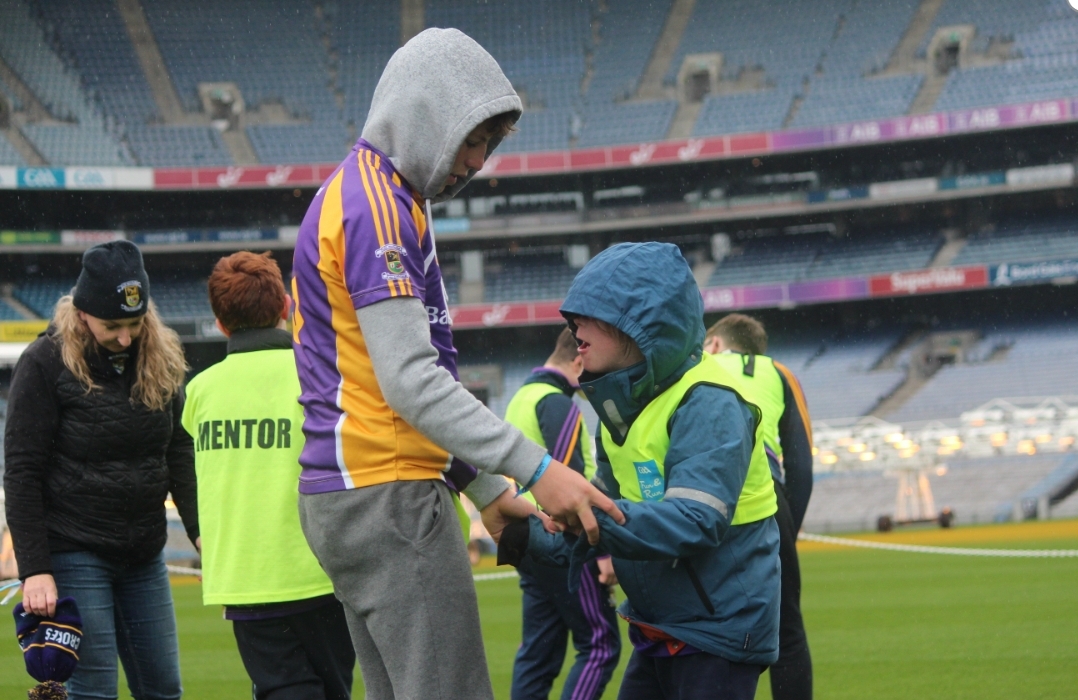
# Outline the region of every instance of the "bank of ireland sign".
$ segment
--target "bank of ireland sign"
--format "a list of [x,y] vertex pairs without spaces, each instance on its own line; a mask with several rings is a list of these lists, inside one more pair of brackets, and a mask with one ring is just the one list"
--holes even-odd
[[1070,279],[1078,277],[1078,260],[1043,261],[1026,263],[1005,263],[994,266],[990,269],[990,281],[993,286],[1006,286],[1050,281],[1060,279]]

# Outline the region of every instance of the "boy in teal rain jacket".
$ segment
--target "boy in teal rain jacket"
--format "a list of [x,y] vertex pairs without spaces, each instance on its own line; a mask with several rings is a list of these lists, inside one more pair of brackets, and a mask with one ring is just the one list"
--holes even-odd
[[575,279],[561,309],[577,337],[584,366],[580,385],[601,419],[595,483],[615,500],[627,519],[623,527],[597,511],[602,537],[594,549],[585,538],[549,534],[537,517],[511,525],[501,534],[499,562],[516,563],[524,556],[570,568],[570,586],[574,585],[585,560],[600,554],[611,554],[615,573],[627,597],[618,612],[628,621],[634,649],[619,695],[619,700],[753,699],[760,672],[777,658],[780,574],[774,489],[759,429],[761,412],[731,388],[737,384],[717,362],[702,362],[703,304],[690,269],[675,245],[658,243],[616,245],[592,259]]

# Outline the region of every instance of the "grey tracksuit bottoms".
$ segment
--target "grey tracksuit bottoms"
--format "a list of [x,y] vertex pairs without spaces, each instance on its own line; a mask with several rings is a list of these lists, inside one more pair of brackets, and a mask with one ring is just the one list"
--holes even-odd
[[301,523],[309,545],[333,583],[336,596],[342,601],[369,700],[493,700],[482,639],[474,583],[451,493],[440,480],[398,482],[321,494],[301,494],[299,502]]

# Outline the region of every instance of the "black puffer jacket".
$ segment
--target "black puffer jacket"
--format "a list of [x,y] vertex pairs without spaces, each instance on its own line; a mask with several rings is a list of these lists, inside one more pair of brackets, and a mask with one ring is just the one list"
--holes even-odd
[[50,552],[87,550],[110,560],[135,563],[150,559],[161,551],[167,538],[164,502],[170,490],[192,541],[198,536],[196,489],[191,437],[181,428],[182,396],[177,396],[163,411],[151,411],[129,399],[135,379],[136,351],[128,352],[122,373],[116,371],[108,350],[92,351],[88,361],[99,390],[88,393],[61,361],[59,340],[46,334],[34,342],[21,357],[12,376],[5,440],[6,471],[4,480],[7,512],[21,578],[51,571]]

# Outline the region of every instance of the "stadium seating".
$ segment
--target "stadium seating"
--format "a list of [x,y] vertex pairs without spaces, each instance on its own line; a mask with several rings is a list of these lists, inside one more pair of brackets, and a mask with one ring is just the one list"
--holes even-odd
[[137,156],[140,164],[147,166],[170,167],[202,167],[232,165],[232,159],[219,133],[214,128],[191,126],[166,126],[162,125],[138,126],[129,125],[127,129],[127,138],[132,150]]
[[820,62],[821,70],[812,76],[804,100],[791,123],[792,127],[815,126],[834,123],[884,118],[907,113],[923,79],[921,75],[905,75],[889,77],[872,77],[873,73],[883,68],[917,7],[914,3],[874,3],[852,3],[842,10],[843,21]]
[[159,118],[152,94],[139,63],[122,18],[114,0],[40,0],[35,3],[45,23],[69,59],[71,64],[77,67],[83,85],[107,116],[132,125],[147,124]]
[[372,96],[383,68],[400,43],[400,3],[392,0],[359,3],[339,2],[324,4],[325,22],[331,27],[329,34],[337,61],[339,89],[342,93],[342,114],[344,123],[354,125],[358,134],[365,122]]
[[24,166],[26,164],[19,153],[4,135],[0,135],[0,165],[15,166]]
[[64,280],[48,279],[27,281],[18,285],[13,289],[12,296],[27,307],[41,318],[52,318],[56,303],[60,297],[71,292],[76,280],[72,278]]
[[651,102],[633,102],[616,105],[592,105],[586,113],[585,120],[577,146],[583,148],[606,145],[639,143],[663,139],[677,110],[677,102],[670,100]]
[[322,122],[304,125],[267,125],[249,126],[246,130],[252,145],[262,163],[292,164],[315,162],[334,163],[344,159],[352,145],[345,129],[338,124],[331,122]]
[[[1014,501],[1020,494],[1052,472],[1068,456],[1057,454],[967,459],[948,458],[944,475],[930,474],[929,479],[937,508],[951,507],[959,525],[992,522],[1001,509]],[[804,522],[805,531],[817,533],[872,530],[879,515],[895,515],[897,479],[877,471],[852,473],[838,473],[818,476],[814,484],[812,496]]]
[[113,135],[117,126],[109,120],[95,107],[81,84],[79,75],[64,65],[55,51],[61,39],[54,33],[50,38],[42,27],[46,20],[33,15],[30,4],[22,0],[4,0],[4,20],[0,24],[0,55],[34,93],[55,119],[66,123],[26,125],[22,130],[49,162],[68,165],[130,165],[131,160]]
[[772,90],[709,96],[705,100],[699,116],[694,126],[693,135],[697,137],[732,133],[780,129],[790,108],[792,96],[788,91]]
[[[205,280],[197,279],[180,279],[176,280],[152,280],[151,296],[158,308],[161,317],[167,320],[205,318],[213,318],[213,312],[209,305]],[[14,288],[13,296],[42,318],[52,318],[56,303],[60,297],[70,292],[75,283],[74,279],[63,280],[47,279],[23,282]]]
[[165,281],[152,281],[151,295],[163,319],[213,319],[213,312],[209,303],[206,279],[181,279]]
[[[995,398],[1078,395],[1078,360],[1073,349],[1078,346],[1078,331],[1072,324],[1016,325],[991,328],[980,343],[985,349],[1012,345],[1002,358],[987,362],[945,366],[916,394],[893,414],[888,416],[888,420],[899,423],[956,417]],[[985,357],[990,353],[982,351],[978,355]]]
[[[142,2],[143,10],[182,104],[190,112],[202,111],[196,86],[204,82],[235,82],[250,110],[277,102],[293,122],[249,125],[246,132],[260,161],[268,163],[333,162],[340,159],[362,127],[381,70],[400,42],[400,2],[300,4],[279,0],[215,3],[208,0]],[[688,54],[718,52],[724,56],[723,80],[736,80],[745,69],[762,71],[763,81],[755,91],[708,95],[691,133],[695,136],[802,127],[896,116],[907,113],[924,79],[921,74],[878,76],[913,17],[917,4],[820,0],[809,7],[784,0],[698,0],[662,79],[669,89]],[[678,108],[670,99],[639,101],[634,97],[673,4],[671,0],[609,0],[597,4],[562,0],[493,5],[477,0],[427,0],[423,14],[427,26],[459,27],[489,49],[528,104],[518,135],[504,143],[504,153],[637,143],[665,138]],[[0,54],[58,121],[25,125],[24,132],[51,164],[187,166],[228,164],[232,159],[204,126],[159,126],[160,116],[121,17],[112,0],[4,0],[5,21],[0,29]],[[940,111],[1078,95],[1078,17],[1064,0],[946,0],[924,38],[921,56],[939,27],[970,24],[977,29],[970,48],[975,55],[1012,41],[1005,63],[967,63],[953,71],[933,109]],[[19,154],[0,141],[0,164],[23,164]],[[17,110],[22,107],[6,87],[0,86]]]
[[990,40],[1013,40],[1012,56],[1005,64],[991,66],[960,68],[952,73],[936,105],[937,110],[952,110],[1072,96],[1078,92],[1078,17],[1065,0],[1029,3],[1022,0],[981,0],[963,1],[951,0],[944,4],[936,18],[934,27],[969,24],[977,27],[974,49],[986,49]]
[[818,255],[805,273],[805,279],[832,278],[927,268],[943,240],[940,236],[913,231],[882,232],[839,240],[831,240],[819,249]]
[[[560,249],[556,252],[548,252],[541,248],[521,251],[519,255],[488,259],[488,271],[485,277],[485,301],[490,302],[504,302],[530,300],[563,299],[578,271],[568,266]],[[495,266],[489,263],[500,263],[500,270]]]
[[165,0],[144,4],[144,11],[181,100],[190,112],[200,111],[198,84],[208,82],[234,82],[239,87],[248,110],[272,103],[280,104],[291,117],[305,122],[301,125],[261,125],[247,127],[248,136],[261,161],[273,163],[332,162],[342,159],[350,145],[331,82],[330,59],[322,40],[331,41],[328,34],[322,35],[313,7],[278,0],[263,2],[216,3],[207,1]]
[[795,96],[800,93],[803,84],[815,70],[834,33],[838,16],[848,3],[844,0],[824,0],[813,4],[811,21],[806,18],[803,6],[781,0],[701,0],[696,3],[693,13],[665,79],[668,85],[674,83],[686,55],[719,51],[724,57],[724,78],[735,79],[742,69],[759,67],[764,70],[768,87],[755,98],[749,95],[717,96],[709,98],[694,130],[695,135],[722,133],[728,125],[715,116],[728,103],[739,115],[728,124],[741,132],[781,128]]
[[1073,218],[1023,219],[1002,222],[991,228],[987,228],[970,236],[967,243],[952,262],[956,265],[1001,263],[1006,262],[1045,261],[1078,258],[1078,236],[1075,231]]
[[843,240],[817,234],[749,239],[736,251],[718,264],[707,282],[708,286],[737,285],[776,282],[791,282],[813,279],[835,278],[926,268],[944,240],[939,236],[919,230],[892,230],[894,231],[854,232]]
[[426,26],[458,28],[475,39],[495,57],[516,89],[525,95],[529,108],[519,127],[520,133],[506,141],[503,152],[568,149],[574,110],[579,107],[581,85],[585,72],[585,53],[590,40],[590,18],[587,6],[572,0],[542,0],[531,4],[511,3],[499,5],[496,12],[488,5],[471,0],[429,0],[425,13]]
[[17,320],[23,320],[24,316],[18,311],[2,300],[0,300],[0,321]]
[[821,343],[819,338],[799,342],[781,341],[769,347],[769,354],[788,366],[800,380],[813,420],[819,420],[865,415],[885,396],[889,394],[904,381],[906,374],[902,369],[873,370],[874,365],[900,340],[901,331],[897,329],[855,337],[830,340]]
[[804,236],[751,239],[742,244],[740,254],[730,255],[718,264],[707,282],[708,286],[738,285],[771,282],[789,282],[801,280],[827,239],[823,236],[809,234]]

